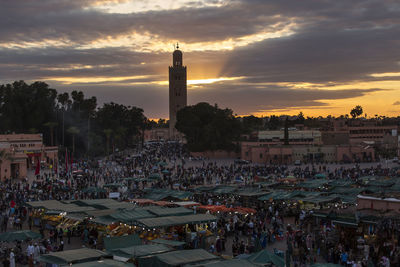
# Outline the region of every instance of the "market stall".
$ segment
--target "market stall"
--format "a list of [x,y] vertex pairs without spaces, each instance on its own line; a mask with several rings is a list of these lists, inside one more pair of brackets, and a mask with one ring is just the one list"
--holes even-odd
[[110,257],[107,253],[97,250],[86,248],[79,248],[81,249],[68,250],[56,252],[52,252],[48,254],[44,254],[39,257],[39,262],[43,263],[56,264],[61,266],[65,266],[73,264],[101,260],[99,259]]
[[169,252],[161,254],[153,255],[155,256],[142,257],[138,259],[138,265],[139,267],[143,266],[162,267],[182,266],[186,264],[191,264],[203,262],[218,259],[218,257],[202,249],[195,249],[193,250],[182,250]]
[[128,263],[114,260],[108,259],[100,259],[102,260],[86,262],[83,263],[73,264],[69,266],[78,267],[134,267],[136,266],[132,263]]

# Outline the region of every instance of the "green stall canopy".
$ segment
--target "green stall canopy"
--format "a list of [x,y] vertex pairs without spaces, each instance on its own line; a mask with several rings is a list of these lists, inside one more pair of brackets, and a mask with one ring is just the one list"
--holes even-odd
[[136,266],[132,263],[127,263],[109,259],[102,259],[102,260],[86,262],[84,263],[80,263],[71,265],[71,266],[76,267],[134,267]]
[[259,252],[255,253],[251,255],[246,260],[256,264],[260,264],[263,265],[272,263],[273,264],[279,267],[284,267],[285,265],[285,261],[282,257],[278,256],[273,253],[266,250],[262,250]]
[[110,251],[110,254],[121,257],[128,258],[134,258],[146,256],[150,255],[163,253],[171,251],[173,249],[164,245],[159,244],[156,244],[152,245],[142,245],[127,247],[120,248]]
[[150,241],[153,243],[160,244],[161,244],[172,247],[180,247],[186,244],[185,242],[172,240],[160,239],[155,239]]
[[144,208],[145,209],[152,214],[156,215],[157,217],[170,216],[175,216],[188,215],[193,214],[193,210],[188,209],[183,207],[170,208],[166,208],[157,206],[149,206]]
[[[232,259],[230,260],[224,260],[215,262],[200,264],[202,265],[197,265],[195,266],[214,267],[260,267],[260,265],[257,265],[249,261],[242,259]],[[187,265],[187,267],[191,266],[189,265]]]
[[112,237],[108,237],[104,238],[104,246],[107,251],[111,251],[116,249],[134,246],[140,245],[143,243],[138,235],[134,234],[135,235],[118,236]]
[[143,257],[138,259],[139,266],[165,267],[182,266],[186,264],[197,263],[204,262],[205,261],[218,259],[218,257],[202,249],[195,249],[191,250],[182,250],[169,252],[148,257]]
[[37,239],[42,237],[41,234],[28,230],[23,230],[21,231],[6,232],[1,234],[0,235],[0,241],[7,242],[20,241],[24,241],[30,239]]
[[217,220],[217,217],[214,216],[209,214],[193,214],[195,215],[176,216],[172,216],[152,218],[141,219],[137,220],[138,224],[144,227],[149,228],[155,228],[162,227],[175,226],[189,224],[196,224],[212,222]]
[[39,257],[39,262],[41,262],[53,264],[57,264],[62,266],[76,263],[80,263],[100,260],[100,259],[105,257],[109,257],[107,253],[98,250],[86,248],[80,248],[82,249],[68,250],[56,252],[52,252],[49,254],[45,254]]

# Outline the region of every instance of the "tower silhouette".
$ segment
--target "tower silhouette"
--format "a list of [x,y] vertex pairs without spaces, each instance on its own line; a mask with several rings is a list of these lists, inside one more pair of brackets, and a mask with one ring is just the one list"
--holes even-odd
[[186,66],[183,66],[183,57],[182,53],[179,49],[178,43],[173,53],[173,64],[169,68],[169,139],[177,139],[177,131],[175,126],[177,119],[177,111],[187,105],[187,75]]

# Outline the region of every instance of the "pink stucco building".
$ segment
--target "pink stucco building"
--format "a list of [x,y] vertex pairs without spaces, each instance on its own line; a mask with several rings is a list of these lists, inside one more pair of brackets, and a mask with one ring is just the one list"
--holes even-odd
[[392,211],[400,212],[400,199],[396,198],[381,198],[369,196],[359,195],[357,197],[357,209],[369,209],[383,211],[394,210]]
[[2,180],[12,178],[22,178],[27,176],[27,172],[29,169],[33,169],[37,166],[37,162],[40,161],[42,166],[44,165],[51,168],[55,165],[58,160],[58,147],[46,147],[43,143],[43,139],[42,134],[8,134],[6,135],[0,135],[0,150],[4,151],[4,155],[0,160],[0,179]]

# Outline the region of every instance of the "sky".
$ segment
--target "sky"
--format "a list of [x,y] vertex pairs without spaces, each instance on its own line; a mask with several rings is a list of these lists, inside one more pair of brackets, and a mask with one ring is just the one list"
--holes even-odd
[[16,80],[35,81],[44,81],[59,92],[81,90],[89,97],[96,96],[99,103],[112,102],[141,107],[148,118],[168,118],[168,66],[172,64],[172,52],[177,41],[183,53],[183,63],[187,66],[188,78],[188,103],[209,102],[223,108],[230,108],[238,115],[298,114],[301,110],[306,116],[347,115],[354,106],[361,105],[369,118],[378,115],[397,116],[400,110],[400,0],[183,0],[0,0],[0,84],[9,83]]

